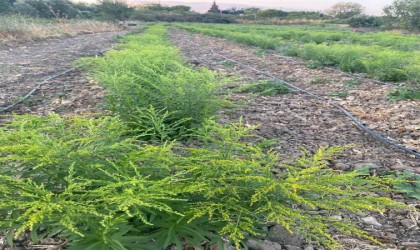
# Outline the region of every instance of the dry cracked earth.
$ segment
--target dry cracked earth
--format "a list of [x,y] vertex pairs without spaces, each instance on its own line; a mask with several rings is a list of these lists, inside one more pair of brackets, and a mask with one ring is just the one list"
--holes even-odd
[[[172,29],[170,33],[170,39],[180,50],[186,61],[197,67],[206,67],[234,79],[234,85],[242,85],[269,78],[249,68],[227,62],[225,57],[239,61],[259,70],[270,73],[299,87],[312,91],[329,98],[352,112],[360,120],[383,135],[415,150],[420,151],[420,115],[419,102],[411,101],[390,101],[385,98],[386,93],[393,86],[380,84],[367,79],[362,80],[358,86],[349,86],[349,82],[354,79],[339,71],[328,69],[309,69],[304,61],[294,58],[284,57],[274,51],[262,51],[257,48],[236,44],[223,39],[209,37],[184,31]],[[257,96],[249,94],[231,93],[230,98],[238,106],[221,112],[220,121],[236,121],[241,117],[248,124],[259,125],[256,133],[268,139],[275,139],[277,142],[274,147],[285,161],[296,158],[303,147],[313,151],[320,146],[335,145],[354,145],[331,163],[331,167],[338,170],[346,171],[369,166],[372,172],[380,173],[391,170],[407,170],[420,173],[420,161],[400,150],[390,147],[366,134],[353,124],[349,119],[327,104],[299,92],[293,92],[287,95],[267,96]],[[108,32],[110,33],[90,34],[69,38],[55,39],[0,46],[0,110],[17,101],[49,76],[62,72],[73,67],[74,60],[87,55],[95,55],[111,47],[122,32]],[[100,104],[106,93],[99,84],[91,80],[85,72],[76,69],[42,85],[32,96],[4,114],[44,114],[52,112],[63,114],[86,114],[102,112]],[[378,246],[368,242],[339,235],[333,235],[343,245],[343,249],[404,249],[409,250],[420,249],[419,213],[406,211],[390,211],[383,215],[377,214],[356,215],[344,214],[328,214],[337,218],[349,217],[359,222],[362,227],[386,245]],[[249,247],[256,250],[285,249],[319,249],[295,235],[290,234],[280,226],[274,226],[269,229],[276,234],[263,242],[249,242]],[[420,209],[420,201],[406,198],[402,194],[396,194],[391,197]],[[61,249],[52,242],[44,244],[42,249]],[[23,238],[19,249],[27,249],[27,239]],[[334,97],[335,93],[347,92],[346,97]],[[313,213],[323,214],[322,210]]]

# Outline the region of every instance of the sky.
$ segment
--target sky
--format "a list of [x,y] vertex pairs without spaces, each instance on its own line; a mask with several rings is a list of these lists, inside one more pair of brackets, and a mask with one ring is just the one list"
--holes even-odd
[[[260,1],[252,0],[216,0],[216,3],[223,7],[229,7],[238,6],[239,8],[248,7],[273,8],[280,9],[287,11],[301,10],[324,11],[336,3],[341,2],[356,2],[362,4],[365,8],[367,14],[381,15],[383,7],[391,4],[394,0],[322,0],[258,0]],[[158,3],[170,5],[179,4],[192,5],[193,9],[201,11],[204,8],[210,7],[213,1],[213,0],[137,0],[126,0],[131,3],[142,3],[146,2],[151,3]],[[77,0],[81,1],[91,2],[95,0]]]

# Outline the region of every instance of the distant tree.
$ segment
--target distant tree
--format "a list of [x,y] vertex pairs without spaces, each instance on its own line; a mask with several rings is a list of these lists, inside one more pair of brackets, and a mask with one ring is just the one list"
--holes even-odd
[[174,5],[176,6],[169,7],[170,11],[183,12],[187,12],[191,11],[191,7],[190,6],[180,5]]
[[111,20],[120,20],[128,18],[132,13],[134,10],[134,8],[130,7],[127,3],[121,0],[100,0],[98,5],[97,6],[97,12],[98,10],[100,16],[104,19]]
[[221,13],[221,12],[218,5],[217,5],[215,1],[214,1],[212,6],[211,7],[208,11],[208,13]]
[[13,3],[15,3],[8,0],[0,0],[0,13],[9,13],[13,11]]
[[223,14],[238,15],[244,14],[246,12],[242,9],[238,9],[234,7],[229,9],[223,10],[220,12]]
[[395,0],[392,5],[388,6],[384,8],[384,12],[389,20],[393,23],[405,28],[412,29],[420,29],[420,0]]
[[262,10],[258,11],[258,16],[266,18],[283,18],[287,16],[289,14],[286,12],[281,10],[273,9],[268,9],[266,10]]
[[156,11],[164,11],[168,10],[169,7],[164,6],[160,4],[148,4],[141,7],[145,8],[144,9]]
[[352,27],[358,28],[359,27],[380,27],[383,23],[382,17],[374,16],[370,16],[362,14],[361,15],[357,15],[352,17],[348,19],[348,24]]
[[248,8],[244,9],[244,11],[245,15],[250,16],[251,16],[255,19],[257,19],[258,13],[260,10],[259,8],[251,7],[253,8]]
[[73,18],[77,17],[80,13],[73,3],[67,0],[26,0],[24,1],[19,1],[14,4],[17,13],[36,17],[49,18]]
[[341,2],[332,6],[327,12],[327,14],[331,15],[332,17],[342,19],[346,19],[351,17],[357,15],[363,14],[364,10],[364,8],[361,4],[352,2]]
[[14,11],[14,7],[13,5],[15,4],[16,0],[0,0],[0,13],[10,13]]

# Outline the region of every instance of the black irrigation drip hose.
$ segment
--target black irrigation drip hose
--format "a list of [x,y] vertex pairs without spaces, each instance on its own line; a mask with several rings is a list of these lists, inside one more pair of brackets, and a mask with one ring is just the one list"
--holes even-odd
[[[25,95],[20,98],[19,100],[14,103],[7,106],[1,109],[0,108],[0,113],[3,113],[9,111],[22,102],[30,97],[44,85],[48,82],[54,79],[64,75],[73,71],[77,69],[81,68],[81,66],[77,66],[69,69],[57,74],[50,76],[49,77],[45,79],[29,92]],[[94,56],[96,56],[100,55],[111,49],[113,48],[111,48],[109,49],[103,50],[99,52]]]
[[33,94],[41,87],[48,82],[56,78],[66,74],[75,70],[80,67],[74,67],[76,68],[72,68],[60,73],[49,77],[45,79],[29,92],[14,103],[9,105],[4,108],[0,109],[0,113],[6,112],[12,109],[16,106],[21,103],[25,100],[27,99]]
[[[384,137],[377,132],[371,129],[364,124],[348,111],[344,108],[339,105],[332,102],[328,99],[306,90],[298,87],[279,78],[267,72],[261,71],[248,65],[232,59],[225,56],[214,51],[210,49],[211,53],[219,56],[227,60],[256,72],[260,74],[271,78],[274,80],[280,81],[289,87],[295,90],[306,94],[324,102],[340,111],[346,116],[352,120],[358,127],[375,138],[389,145],[404,151],[409,154],[413,155],[418,159],[420,159],[420,153],[414,150],[401,145],[394,142],[389,139]],[[195,42],[189,41],[193,43]]]

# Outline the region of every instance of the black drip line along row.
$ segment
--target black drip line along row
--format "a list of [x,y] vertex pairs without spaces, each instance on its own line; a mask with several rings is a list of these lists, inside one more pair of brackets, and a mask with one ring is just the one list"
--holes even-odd
[[[82,67],[81,66],[77,66],[66,70],[57,74],[48,77],[43,80],[39,83],[30,91],[25,95],[20,98],[15,102],[5,107],[0,109],[0,113],[10,112],[11,110],[24,101],[29,98],[43,86],[52,80],[65,75],[78,69]],[[95,54],[95,57],[99,56],[112,49],[113,47],[100,51],[99,52]]]
[[[414,150],[399,144],[383,136],[377,132],[371,129],[364,124],[346,109],[330,100],[319,95],[296,86],[284,80],[279,78],[268,72],[262,71],[248,65],[242,62],[232,59],[213,50],[209,49],[211,53],[231,62],[246,68],[277,81],[279,81],[291,88],[297,91],[317,99],[326,103],[334,108],[338,110],[355,123],[355,125],[370,135],[374,138],[388,145],[398,149],[402,150],[407,153],[415,156],[415,158],[420,159],[420,153]],[[198,47],[202,47],[202,46],[190,40],[188,41]]]

